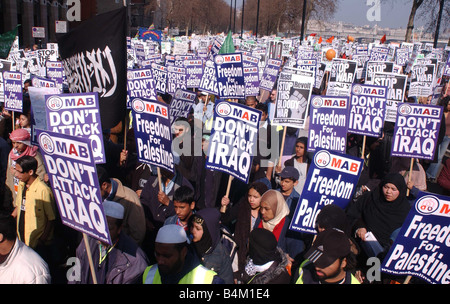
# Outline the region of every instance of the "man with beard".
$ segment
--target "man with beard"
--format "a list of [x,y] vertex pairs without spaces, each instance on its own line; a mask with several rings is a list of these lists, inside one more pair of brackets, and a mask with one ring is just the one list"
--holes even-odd
[[351,251],[349,239],[344,232],[335,228],[331,228],[323,231],[318,234],[311,248],[305,255],[306,259],[299,268],[298,277],[295,284],[361,284],[350,271],[355,264],[356,260],[354,255]]
[[190,245],[190,242],[183,228],[175,224],[168,224],[159,229],[155,242],[155,255],[157,263],[146,268],[143,277],[143,284],[219,284],[224,282],[221,278],[217,276],[217,273],[202,266],[199,259]]

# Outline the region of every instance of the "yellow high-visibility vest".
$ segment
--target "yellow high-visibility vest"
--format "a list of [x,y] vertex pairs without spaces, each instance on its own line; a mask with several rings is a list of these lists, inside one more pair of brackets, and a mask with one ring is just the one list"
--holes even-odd
[[[211,284],[215,275],[217,275],[217,273],[199,264],[198,266],[185,275],[177,284]],[[160,275],[157,264],[155,264],[146,268],[143,275],[143,284],[162,284]]]

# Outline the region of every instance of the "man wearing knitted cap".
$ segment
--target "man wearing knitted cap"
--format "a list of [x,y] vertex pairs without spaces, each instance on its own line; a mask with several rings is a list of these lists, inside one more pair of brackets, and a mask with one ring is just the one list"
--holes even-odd
[[[98,284],[138,284],[145,269],[148,265],[148,258],[142,250],[131,237],[122,232],[122,226],[125,210],[121,204],[116,202],[105,200],[103,206],[107,221],[112,245],[106,244],[89,237],[90,249],[95,271],[95,278]],[[68,283],[91,284],[94,280],[90,270],[88,258],[84,241],[82,241],[77,249],[76,256],[80,260],[81,274],[78,276],[75,275],[68,277]]]
[[305,255],[305,260],[299,268],[296,284],[361,284],[351,272],[356,262],[355,255],[351,252],[351,248],[348,236],[341,230],[334,228],[330,228],[318,233],[318,234],[311,248]]
[[8,158],[8,165],[6,181],[6,185],[11,195],[8,196],[3,203],[3,207],[7,210],[12,208],[12,203],[15,199],[17,194],[18,186],[20,181],[15,175],[15,166],[16,160],[23,156],[28,155],[33,157],[37,160],[38,164],[36,172],[37,176],[43,181],[46,181],[46,173],[42,156],[38,150],[38,146],[32,146],[30,134],[27,130],[23,129],[15,129],[10,135],[11,142],[13,147],[10,152]]
[[193,250],[187,237],[186,233],[182,227],[175,224],[168,224],[159,229],[155,242],[155,256],[158,263],[146,268],[143,277],[143,284],[220,284],[225,282],[221,278],[217,276],[217,273],[202,266],[199,259]]

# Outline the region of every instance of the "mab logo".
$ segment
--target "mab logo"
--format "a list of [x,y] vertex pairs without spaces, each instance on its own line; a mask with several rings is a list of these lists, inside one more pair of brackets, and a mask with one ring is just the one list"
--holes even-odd
[[325,168],[334,170],[345,173],[356,175],[358,174],[360,169],[361,163],[348,158],[343,157],[336,155],[331,154],[327,151],[323,150],[317,152],[314,158],[315,165],[319,168]]

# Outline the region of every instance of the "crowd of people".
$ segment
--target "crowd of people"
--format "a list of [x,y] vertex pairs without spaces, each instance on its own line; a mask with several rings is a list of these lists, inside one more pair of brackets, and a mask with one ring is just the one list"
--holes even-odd
[[[282,150],[281,161],[257,152],[253,159],[249,184],[233,178],[228,192],[229,175],[205,168],[206,156],[216,98],[198,90],[196,104],[188,117],[176,120],[173,125],[173,135],[179,145],[190,143],[193,153],[196,137],[201,139],[201,156],[195,153],[175,155],[176,165],[173,173],[138,161],[133,129],[122,123],[116,128],[102,131],[107,163],[97,165],[97,174],[112,245],[88,237],[62,224],[40,151],[30,140],[30,101],[26,91],[31,82],[26,81],[24,87],[24,113],[13,113],[3,110],[0,122],[0,154],[1,158],[0,195],[2,199],[0,221],[0,283],[107,284],[170,284],[174,283],[233,284],[358,284],[402,282],[404,278],[383,274],[381,280],[372,280],[366,276],[368,257],[377,257],[381,259],[386,255],[405,219],[419,190],[447,195],[450,190],[450,159],[446,154],[450,136],[449,97],[444,94],[438,101],[445,108],[434,161],[413,160],[413,170],[409,170],[410,159],[389,156],[393,125],[387,121],[380,138],[366,138],[364,150],[362,136],[348,134],[347,153],[365,160],[357,190],[345,210],[335,205],[325,206],[316,218],[316,235],[291,231],[289,227],[306,181],[313,154],[307,151],[307,129],[288,128],[282,141],[283,129],[272,124],[277,94],[276,86],[268,95],[252,96],[242,100],[232,100],[261,111],[260,133],[258,147],[262,145]],[[364,242],[370,231],[378,241],[375,245]],[[158,95],[159,101],[170,104],[171,95]],[[325,79],[320,90],[313,90],[315,95],[325,94],[326,83]],[[405,103],[411,101],[405,93]],[[421,281],[415,277],[412,283]]]

